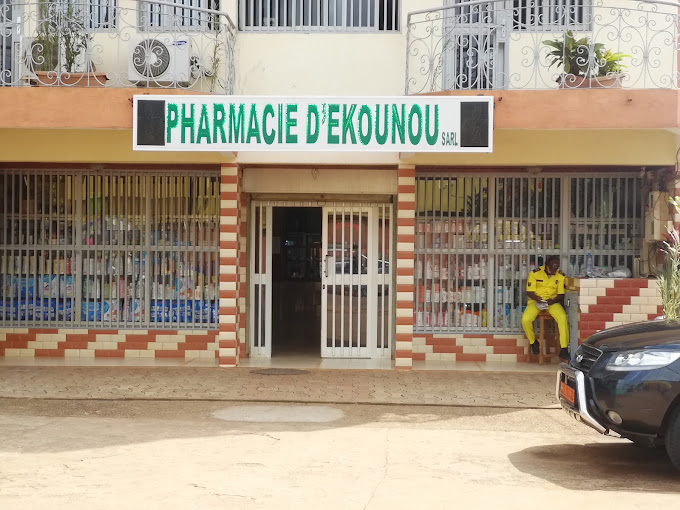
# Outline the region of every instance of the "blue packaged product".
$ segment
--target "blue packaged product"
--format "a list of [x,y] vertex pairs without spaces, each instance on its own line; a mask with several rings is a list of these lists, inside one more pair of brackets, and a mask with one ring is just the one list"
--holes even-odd
[[[98,301],[96,302],[83,302],[81,312],[82,316],[82,320],[97,321],[102,320],[102,303]],[[103,305],[104,307],[104,313],[106,317],[110,316],[110,303],[106,300]]]
[[64,320],[68,321],[72,320],[73,314],[73,308],[72,301],[69,301],[57,303],[57,316],[59,320]]
[[18,301],[11,299],[7,299],[9,300],[0,301],[0,319],[7,320],[17,320],[18,316]]
[[33,320],[33,316],[34,308],[32,300],[24,299],[19,300],[18,319],[21,320]]
[[151,303],[151,321],[158,322],[171,322],[171,306],[169,300],[153,300]]
[[20,292],[20,298],[31,298],[35,297],[35,280],[32,278],[20,277],[22,278],[18,278],[18,285]]
[[74,293],[73,280],[72,276],[60,276],[60,284],[59,289],[60,293],[60,297],[65,298],[70,298],[74,297]]

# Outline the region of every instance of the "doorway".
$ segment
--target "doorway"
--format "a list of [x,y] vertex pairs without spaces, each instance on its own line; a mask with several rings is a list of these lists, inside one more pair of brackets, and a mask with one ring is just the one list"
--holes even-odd
[[320,274],[321,252],[322,207],[273,207],[272,265],[272,356],[291,355],[307,355],[320,356],[319,332],[321,327],[321,278]]
[[251,358],[268,358],[285,355],[302,355],[325,358],[345,358],[390,359],[393,352],[394,322],[392,207],[392,203],[332,203],[319,207],[317,202],[265,201],[253,200],[249,217],[250,241],[249,300],[249,352]]

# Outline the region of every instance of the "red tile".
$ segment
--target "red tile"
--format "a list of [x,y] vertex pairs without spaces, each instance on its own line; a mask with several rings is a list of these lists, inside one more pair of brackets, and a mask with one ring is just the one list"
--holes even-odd
[[495,346],[493,350],[493,354],[524,354],[524,347],[519,347],[515,345],[514,347],[508,346]]
[[186,356],[185,355],[184,351],[178,350],[165,350],[167,351],[156,350],[155,353],[155,357],[158,358],[183,358]]
[[105,358],[124,358],[124,350],[95,350],[95,359],[100,357]]
[[456,355],[456,361],[473,361],[477,362],[481,361],[482,362],[486,361],[486,354],[473,353],[461,353]]
[[463,346],[453,345],[433,345],[433,353],[452,353],[463,354]]
[[517,343],[516,339],[510,338],[492,338],[487,340],[486,345],[496,347],[517,347]]

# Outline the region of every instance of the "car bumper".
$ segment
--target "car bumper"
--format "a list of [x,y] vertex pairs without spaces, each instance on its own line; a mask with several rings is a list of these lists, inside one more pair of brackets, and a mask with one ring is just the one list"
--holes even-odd
[[[585,385],[585,375],[582,371],[573,368],[565,363],[561,363],[557,371],[556,392],[556,396],[562,407],[567,413],[582,423],[589,426],[601,434],[608,434],[609,430],[604,426],[589,412],[586,404],[587,400]],[[569,389],[573,390],[573,393],[568,390]],[[570,398],[573,394],[573,400]]]

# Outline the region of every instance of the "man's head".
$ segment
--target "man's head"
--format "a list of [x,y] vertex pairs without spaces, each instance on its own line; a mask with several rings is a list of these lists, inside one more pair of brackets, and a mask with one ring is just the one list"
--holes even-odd
[[545,266],[546,270],[549,274],[555,274],[559,268],[560,264],[560,260],[559,256],[551,255],[546,258]]

